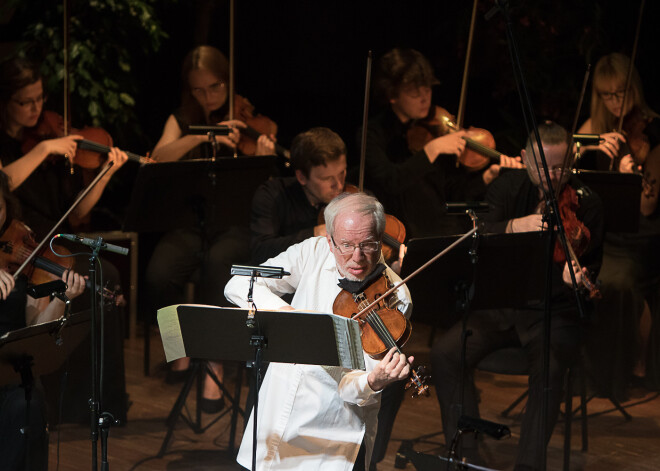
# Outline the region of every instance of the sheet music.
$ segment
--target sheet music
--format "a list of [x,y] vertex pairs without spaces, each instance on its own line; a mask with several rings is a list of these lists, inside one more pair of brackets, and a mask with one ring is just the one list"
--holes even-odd
[[361,341],[360,330],[358,322],[349,318],[332,314],[327,314],[333,321],[337,343],[337,348],[341,365],[344,368],[365,370],[364,356]]
[[178,317],[177,309],[178,305],[171,305],[158,310],[157,315],[158,323],[167,363],[186,356],[184,344]]

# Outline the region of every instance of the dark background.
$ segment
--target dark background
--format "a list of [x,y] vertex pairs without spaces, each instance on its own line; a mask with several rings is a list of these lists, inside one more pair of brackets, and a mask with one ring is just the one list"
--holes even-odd
[[[349,162],[356,162],[356,133],[362,118],[367,50],[372,50],[376,59],[393,47],[414,47],[430,59],[441,82],[434,90],[434,102],[455,114],[458,105],[472,2],[424,1],[345,2],[312,2],[295,0],[283,2],[236,2],[236,84],[238,93],[250,99],[257,110],[279,123],[279,141],[287,147],[294,135],[313,126],[327,126],[338,132],[350,146]],[[570,129],[574,117],[580,89],[587,64],[612,51],[631,54],[639,6],[637,1],[511,1],[512,24],[537,116],[554,119]],[[228,52],[229,1],[184,2],[157,6],[159,17],[170,36],[159,53],[146,59],[142,91],[138,98],[138,113],[147,136],[155,143],[170,112],[179,104],[180,65],[185,53],[197,44],[207,43]],[[520,103],[513,78],[503,16],[498,14],[487,22],[483,16],[495,2],[482,0],[479,7],[472,55],[465,124],[489,129],[495,135],[500,151],[516,154],[527,134],[521,119]],[[656,61],[659,42],[654,22],[658,17],[658,2],[647,2],[641,32],[636,64],[642,76],[648,101],[657,110],[660,97],[656,85],[660,77]],[[588,116],[589,87],[580,123]],[[378,105],[372,102],[372,114]]]
[[[358,165],[357,132],[362,120],[367,51],[372,50],[376,60],[392,47],[413,47],[429,58],[441,83],[434,88],[434,103],[455,114],[458,106],[472,2],[415,0],[407,1],[343,1],[323,2],[296,0],[281,2],[236,0],[235,71],[237,92],[255,104],[256,110],[279,124],[278,141],[287,148],[295,135],[314,126],[326,126],[338,132],[349,145],[349,165]],[[537,119],[552,118],[569,129],[572,124],[587,63],[594,65],[600,56],[615,51],[631,55],[640,0],[511,0],[511,22]],[[156,53],[143,54],[137,40],[132,55],[132,78],[135,83],[136,122],[119,130],[114,122],[104,126],[115,136],[115,145],[142,155],[154,148],[168,115],[180,104],[180,67],[185,54],[198,44],[210,44],[228,53],[229,37],[229,0],[154,1],[154,16],[168,35]],[[489,22],[483,16],[494,6],[494,0],[480,0],[469,77],[465,125],[486,128],[494,134],[498,150],[516,156],[527,134],[512,70],[503,14],[495,14]],[[650,107],[660,111],[660,69],[657,64],[660,46],[656,25],[660,10],[659,2],[647,1],[635,63],[641,75]],[[98,207],[120,216],[128,203],[138,166],[129,163],[113,178]],[[0,49],[24,39],[27,24],[45,9],[52,8],[55,16],[60,2],[30,1],[43,6],[20,10],[0,28]],[[589,84],[579,123],[588,117],[591,88]],[[370,114],[376,113],[379,107],[372,95]],[[106,32],[107,42],[113,42],[113,31]],[[46,108],[56,107],[56,100],[50,99]],[[73,103],[72,107],[85,107],[85,103]],[[116,24],[117,31],[126,26]]]
[[[472,2],[415,0],[407,1],[344,1],[322,2],[295,0],[281,2],[236,0],[235,71],[237,92],[250,100],[258,111],[279,124],[278,141],[287,148],[295,134],[314,126],[327,126],[338,132],[349,145],[349,165],[357,162],[356,134],[362,119],[367,50],[372,50],[376,60],[391,47],[413,47],[429,57],[442,84],[434,88],[434,102],[455,114],[459,99]],[[510,0],[511,22],[537,118],[551,118],[571,128],[586,67],[603,55],[615,51],[631,55],[640,0]],[[136,123],[116,130],[111,122],[106,125],[120,147],[143,154],[153,149],[168,115],[178,106],[180,97],[180,67],[185,54],[198,44],[210,44],[228,53],[229,35],[229,0],[161,0],[154,3],[154,16],[168,35],[157,52],[145,55],[137,42],[132,53],[132,78],[136,85]],[[487,128],[494,134],[499,151],[516,155],[527,133],[521,118],[520,100],[514,83],[503,14],[495,14],[489,22],[483,17],[493,6],[495,0],[479,0],[464,125]],[[660,43],[655,25],[660,13],[658,2],[648,1],[645,8],[636,63],[642,77],[648,101],[654,109],[660,109],[660,92],[655,85],[660,79],[660,69],[657,65]],[[0,29],[0,46],[23,40],[26,27],[44,9],[52,8],[54,17],[61,2],[32,0],[36,8],[19,9]],[[121,192],[129,192],[135,168],[126,170]],[[581,113],[580,123],[588,116],[590,86]],[[113,31],[106,32],[107,42],[113,42]],[[379,110],[372,97],[371,114]],[[85,103],[72,103],[73,107],[85,107]],[[46,108],[57,105],[52,98]],[[75,12],[78,0],[71,0]]]

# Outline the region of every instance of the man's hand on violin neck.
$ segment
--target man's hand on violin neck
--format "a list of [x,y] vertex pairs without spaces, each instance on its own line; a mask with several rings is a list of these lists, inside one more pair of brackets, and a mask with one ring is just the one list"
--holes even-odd
[[379,391],[391,383],[408,378],[410,374],[410,365],[413,361],[414,357],[410,357],[406,358],[404,354],[398,353],[396,348],[392,348],[368,375],[368,382],[370,387],[375,391]]

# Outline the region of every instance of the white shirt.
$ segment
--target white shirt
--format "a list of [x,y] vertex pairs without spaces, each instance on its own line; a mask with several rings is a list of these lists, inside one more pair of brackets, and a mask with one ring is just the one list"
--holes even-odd
[[[257,470],[296,469],[331,471],[351,471],[364,437],[366,449],[366,468],[368,469],[376,432],[380,395],[368,386],[367,375],[378,362],[365,354],[366,371],[344,369],[337,367],[276,363],[270,364],[259,394],[257,450]],[[259,278],[254,287],[253,298],[258,310],[276,310],[289,305],[278,296],[295,292],[291,304],[296,309],[331,313],[334,299],[342,289],[336,284],[341,277],[337,269],[335,260],[325,237],[313,237],[293,246],[279,255],[266,261],[263,265],[281,267],[292,274],[279,280]],[[227,300],[246,309],[249,278],[236,276],[230,280],[225,289]],[[241,445],[237,460],[243,467],[251,468],[252,456],[253,415],[251,414]],[[412,307],[408,290],[404,285],[395,292],[400,300],[398,309],[409,317]],[[400,280],[388,267],[386,273],[394,283]],[[308,331],[300,335],[311,335]]]

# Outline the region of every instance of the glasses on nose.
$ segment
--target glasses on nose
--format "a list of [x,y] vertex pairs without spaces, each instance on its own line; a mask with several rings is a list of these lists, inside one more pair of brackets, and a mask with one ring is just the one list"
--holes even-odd
[[12,101],[18,105],[23,108],[29,108],[43,104],[46,100],[47,99],[43,96],[45,95],[41,95],[35,99],[24,99],[26,100],[16,99],[12,98]]
[[357,245],[345,242],[341,242],[338,244],[335,242],[333,237],[331,237],[333,244],[338,251],[343,255],[349,255],[354,253],[355,249],[359,249],[362,253],[366,254],[373,253],[380,249],[380,241],[375,241],[363,242]]
[[218,81],[205,88],[192,88],[191,93],[196,96],[216,95],[220,93],[226,86],[224,82]]
[[625,92],[625,90],[618,90],[614,92],[600,92],[598,93],[602,100],[606,101],[610,101],[614,99],[615,98],[620,100],[624,98]]

